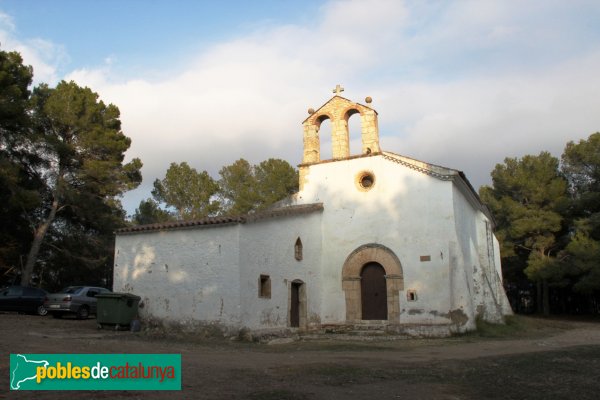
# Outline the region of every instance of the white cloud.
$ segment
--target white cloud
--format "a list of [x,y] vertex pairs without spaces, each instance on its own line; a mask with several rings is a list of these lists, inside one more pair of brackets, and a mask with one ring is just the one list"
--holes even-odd
[[505,157],[520,157],[526,154],[537,154],[544,149],[559,157],[567,141],[585,138],[592,133],[600,130],[600,116],[596,111],[600,105],[597,94],[600,90],[600,81],[594,78],[595,72],[600,65],[600,50],[587,56],[532,73],[481,77],[474,79],[467,78],[450,83],[434,84],[422,82],[410,85],[400,84],[391,88],[380,109],[381,123],[386,127],[403,125],[404,135],[391,139],[398,151],[433,162],[464,170],[474,183],[478,185],[489,182],[489,174],[496,163],[502,162]]
[[52,84],[59,80],[58,71],[59,66],[66,61],[68,57],[64,47],[41,38],[31,38],[23,40],[16,37],[16,27],[12,18],[8,15],[0,11],[0,41],[3,50],[18,51],[22,57],[25,65],[32,65],[34,69],[34,77],[33,81],[34,85],[44,82]]
[[391,22],[405,13],[402,6],[390,1],[384,1],[375,15],[365,15],[365,2],[331,3],[322,8],[320,21],[313,27],[285,25],[258,31],[253,35],[217,44],[200,55],[190,55],[186,66],[180,74],[158,81],[139,80],[120,82],[112,75],[111,66],[105,65],[98,69],[74,71],[66,77],[97,90],[102,98],[120,106],[124,132],[133,139],[129,157],[141,157],[144,164],[145,184],[136,194],[136,206],[139,197],[149,196],[152,180],[163,176],[170,162],[186,161],[198,169],[207,169],[215,178],[219,168],[241,157],[257,162],[270,157],[285,158],[293,164],[301,162],[302,130],[300,123],[307,115],[305,110],[327,100],[331,88],[338,82],[348,81],[359,71],[375,64],[381,43],[388,39],[376,28],[380,20]]
[[16,25],[15,27],[14,21],[12,17],[4,13],[0,12],[0,29],[3,31],[7,30],[11,32],[15,31]]
[[[273,156],[286,159],[293,164],[300,162],[302,141],[302,123],[308,107],[318,107],[328,99],[336,83],[346,85],[344,96],[361,102],[367,94],[374,98],[373,107],[379,111],[382,148],[465,171],[476,187],[488,182],[491,169],[506,156],[520,156],[549,150],[558,156],[567,141],[586,137],[600,127],[599,81],[596,76],[600,66],[600,47],[596,28],[579,22],[580,15],[599,15],[600,8],[591,2],[574,7],[560,2],[465,1],[445,3],[383,1],[330,1],[314,13],[314,21],[304,25],[280,25],[257,29],[253,34],[208,46],[201,52],[173,62],[173,69],[158,79],[140,75],[134,80],[120,80],[117,71],[125,59],[107,55],[105,63],[97,68],[73,71],[65,77],[88,86],[121,109],[124,133],[133,139],[129,157],[140,157],[144,163],[144,186],[125,198],[131,212],[143,197],[148,197],[153,179],[163,176],[170,162],[186,161],[199,170],[208,170],[215,178],[220,167],[242,157],[254,163]],[[60,54],[60,46],[50,45],[47,53],[35,47],[41,60],[54,59],[47,54]],[[52,75],[52,63],[48,62],[47,75]]]

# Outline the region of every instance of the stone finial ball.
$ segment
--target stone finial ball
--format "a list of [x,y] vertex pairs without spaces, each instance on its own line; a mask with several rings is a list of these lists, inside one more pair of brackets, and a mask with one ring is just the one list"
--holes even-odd
[[372,104],[372,98],[369,96],[368,95],[365,99],[366,103],[370,104],[371,102]]
[[308,110],[308,114],[312,115],[313,113],[314,115],[315,111],[313,108],[309,108]]

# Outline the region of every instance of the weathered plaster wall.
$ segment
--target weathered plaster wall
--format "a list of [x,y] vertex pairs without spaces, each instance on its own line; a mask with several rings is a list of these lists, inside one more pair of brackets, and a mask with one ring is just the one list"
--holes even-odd
[[[307,307],[307,324],[319,323],[319,307],[321,300],[320,281],[319,277],[321,258],[321,212],[261,220],[243,225],[240,232],[240,263],[241,319],[242,325],[253,329],[264,328],[284,328],[289,326],[289,295],[292,281],[299,280],[305,283]],[[271,298],[262,298],[258,296],[258,282],[261,274],[269,276],[271,281]],[[303,256],[301,261],[296,260],[294,249],[297,238],[301,238]]]
[[456,265],[464,271],[465,280],[464,284],[455,281],[456,287],[454,297],[457,307],[464,309],[469,321],[464,328],[470,329],[475,327],[475,318],[479,317],[491,322],[501,322],[504,315],[511,312],[504,309],[502,305],[506,296],[501,284],[501,271],[498,275],[500,261],[495,255],[496,240],[491,231],[491,224],[485,214],[471,206],[467,199],[457,186],[453,188],[453,200],[456,223],[456,236],[459,252],[457,256],[461,261]]
[[134,293],[142,297],[144,307],[139,310],[142,316],[168,321],[217,323],[226,327],[238,326],[240,321],[239,242],[239,224],[214,228],[200,228],[117,235],[115,248],[114,291]]
[[452,309],[461,311],[467,318],[460,328],[463,330],[475,328],[475,304],[480,301],[481,285],[479,279],[475,281],[475,274],[478,269],[480,270],[478,253],[476,249],[479,244],[477,233],[477,217],[478,211],[473,208],[457,187],[453,185],[453,193],[452,202],[454,210],[455,228],[454,233],[450,239],[455,250],[452,267],[455,271],[452,281]]
[[[399,323],[448,323],[450,308],[448,237],[454,237],[452,194],[452,183],[436,179],[414,170],[387,160],[379,155],[342,161],[310,165],[304,190],[298,194],[298,203],[324,202],[323,222],[323,254],[321,319],[325,323],[345,323],[345,299],[342,287],[342,267],[349,254],[363,244],[375,243],[385,246],[394,252],[402,264],[404,279],[404,291],[400,292],[399,317]],[[370,190],[361,189],[356,178],[363,172],[372,172],[376,181]],[[409,302],[406,296],[407,290],[416,290],[417,300]],[[430,261],[421,261],[421,255],[425,258]]]

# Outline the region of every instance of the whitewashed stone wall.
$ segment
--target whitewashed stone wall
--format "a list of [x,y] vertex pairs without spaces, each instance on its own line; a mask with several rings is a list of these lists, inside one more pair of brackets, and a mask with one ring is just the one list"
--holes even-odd
[[[290,287],[293,281],[302,281],[305,287],[307,325],[319,324],[321,294],[319,277],[321,265],[321,213],[284,216],[273,219],[264,219],[244,224],[158,231],[143,233],[117,235],[113,290],[134,293],[142,297],[144,307],[140,309],[141,317],[193,325],[197,323],[213,323],[223,328],[279,329],[289,327]],[[271,293],[269,298],[259,298],[259,282],[261,274],[269,276],[271,281]],[[302,260],[295,259],[295,243],[299,237],[302,243]]]
[[[289,326],[290,287],[293,280],[301,280],[306,286],[307,316],[309,324],[319,321],[321,299],[320,281],[321,249],[321,212],[269,219],[263,219],[242,225],[240,240],[240,278],[241,320],[243,325],[252,329],[277,328],[285,328]],[[261,274],[269,276],[271,281],[271,298],[258,298],[258,282]],[[296,260],[294,251],[297,238],[301,239],[303,250],[302,260]]]
[[[480,235],[481,226],[485,227],[486,216],[473,206],[451,180],[441,180],[421,172],[393,162],[379,155],[312,165],[306,169],[304,190],[300,192],[297,199],[299,203],[323,202],[323,265],[322,282],[323,300],[321,318],[323,323],[345,323],[345,300],[342,288],[342,267],[349,254],[361,245],[372,243],[382,245],[392,250],[401,261],[404,278],[404,287],[399,296],[399,320],[389,322],[404,324],[454,324],[461,330],[474,329],[475,317],[486,309],[492,320],[499,315],[490,290],[484,292],[480,253],[487,250],[486,234]],[[375,185],[369,190],[363,190],[357,186],[357,177],[366,170],[375,176]],[[408,290],[416,292],[416,299],[410,302],[407,297]],[[499,270],[498,264],[491,265],[486,261],[487,270]],[[506,295],[497,286],[494,294],[499,298]],[[474,274],[474,267],[478,267],[479,274]]]
[[[405,292],[400,295],[400,323],[432,323],[448,321],[440,315],[448,312],[449,297],[448,276],[448,238],[453,234],[452,183],[438,180],[419,172],[393,163],[379,156],[373,156],[348,160],[337,163],[324,163],[311,166],[305,188],[299,195],[299,202],[311,203],[316,201],[324,203],[323,222],[323,296],[328,299],[323,303],[322,320],[328,323],[343,323],[345,319],[345,306],[341,283],[342,266],[350,253],[363,244],[374,243],[386,246],[396,254],[402,264],[405,290],[417,290],[417,301],[407,303]],[[375,177],[375,183],[370,191],[359,190],[355,181],[358,175],[364,171],[371,171]],[[421,262],[420,256],[429,256],[431,261]]]
[[[317,328],[323,325],[347,323],[347,299],[342,277],[344,264],[351,253],[365,245],[378,245],[389,249],[400,261],[402,270],[395,316],[387,323],[427,334],[474,329],[476,316],[495,321],[511,311],[502,288],[498,241],[492,236],[488,238],[487,218],[469,192],[447,177],[439,179],[380,154],[333,162],[326,162],[305,166],[304,187],[289,204],[323,203],[323,210],[252,220],[242,224],[204,226],[182,229],[118,234],[116,241],[114,290],[137,293],[143,300],[142,316],[181,323],[213,323],[226,328],[281,329],[289,327],[290,289],[293,281],[304,283],[305,307],[304,328]],[[270,298],[259,297],[259,280],[261,275],[268,275],[271,283]],[[375,177],[374,185],[368,190],[358,185],[358,178],[367,171]],[[299,261],[294,258],[294,247],[298,237],[303,243],[303,259]],[[407,295],[409,291],[417,295],[411,301]]]
[[240,325],[239,224],[214,228],[209,227],[117,235],[116,242],[113,290],[119,292],[132,292],[142,297],[143,306],[140,310],[141,316],[167,321],[175,321],[181,323],[200,321],[208,323],[217,323],[226,327],[236,327]]

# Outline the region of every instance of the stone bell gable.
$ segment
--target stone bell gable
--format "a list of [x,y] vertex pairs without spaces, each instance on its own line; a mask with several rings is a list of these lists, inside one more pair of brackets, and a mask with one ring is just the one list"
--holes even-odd
[[[332,128],[331,135],[332,154],[333,160],[341,160],[350,157],[350,142],[348,124],[349,118],[355,114],[360,114],[361,128],[361,155],[380,153],[377,111],[365,105],[347,99],[339,95],[344,89],[338,84],[333,91],[335,95],[328,101],[315,111],[312,107],[308,111],[310,115],[303,122],[303,140],[304,146],[302,163],[300,167],[300,189],[302,189],[305,182],[306,166],[321,162],[321,155],[320,128],[323,121],[330,119]],[[365,101],[370,104],[372,99],[368,96]]]
[[[339,95],[342,90],[339,85],[334,96],[317,110],[309,109],[310,116],[303,121],[304,135],[304,143],[303,164],[320,162],[320,127],[323,121],[330,119],[332,128],[332,151],[333,159],[343,159],[350,156],[348,122],[349,118],[356,113],[360,114],[361,128],[362,154],[380,153],[377,112],[369,107],[349,100]],[[368,104],[371,100],[368,96],[366,100]]]

